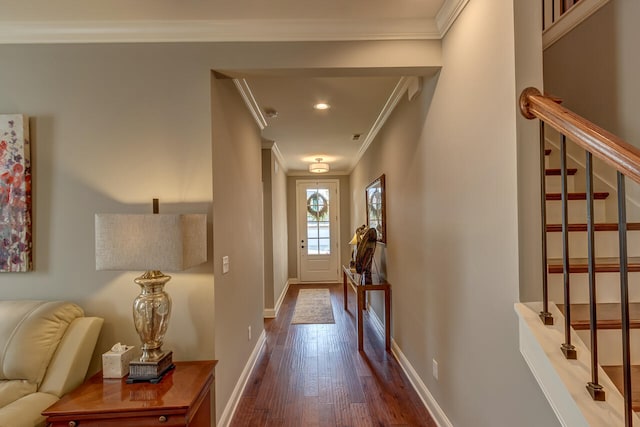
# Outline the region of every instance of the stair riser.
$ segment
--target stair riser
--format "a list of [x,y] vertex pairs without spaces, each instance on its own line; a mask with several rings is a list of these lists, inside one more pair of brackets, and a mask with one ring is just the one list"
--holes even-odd
[[[582,200],[568,200],[568,218],[570,223],[584,223],[587,216],[586,214],[587,210],[586,201]],[[546,201],[546,206],[547,224],[562,223],[562,201]],[[606,222],[607,218],[605,200],[594,200],[594,206],[595,222]]]
[[[594,246],[596,257],[618,257],[619,251],[618,231],[599,231],[595,233],[595,241]],[[588,237],[586,232],[569,232],[569,256],[572,258],[587,258],[588,254]],[[557,258],[562,259],[562,232],[547,232],[547,252],[550,259]],[[640,256],[640,231],[629,231],[627,241],[628,256],[633,257]]]
[[[561,181],[560,176],[546,176],[546,191],[549,193],[561,193]],[[575,183],[575,176],[567,176],[567,186],[568,192],[573,192],[577,191]]]
[[[600,365],[622,365],[622,339],[620,330],[598,330],[598,361]],[[640,329],[630,329],[630,342],[631,364],[640,364]],[[587,347],[591,350],[590,331],[586,330],[575,331]]]
[[[616,303],[620,302],[620,277],[619,273],[596,273],[596,283],[597,301],[603,303],[607,302]],[[589,295],[588,274],[584,273],[573,273],[570,275],[571,303],[589,303]],[[559,304],[564,303],[563,274],[548,274],[549,299]],[[629,273],[629,297],[631,302],[636,301],[640,301],[640,273]]]

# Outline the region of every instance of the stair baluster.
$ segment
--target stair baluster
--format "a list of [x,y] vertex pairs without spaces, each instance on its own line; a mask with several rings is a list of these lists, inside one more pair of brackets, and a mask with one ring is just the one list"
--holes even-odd
[[546,176],[545,172],[546,168],[545,161],[546,156],[545,141],[544,122],[540,120],[540,165],[541,169],[540,178],[541,212],[542,230],[542,248],[543,294],[543,309],[539,314],[539,315],[544,325],[553,325],[553,317],[548,308],[548,302],[549,298],[548,293],[548,275],[546,274],[547,264],[547,238],[546,227],[547,223],[546,208]]
[[618,201],[618,219],[619,241],[620,271],[621,303],[622,329],[622,346],[623,366],[625,418],[625,426],[628,427],[632,425],[632,397],[631,374],[630,341],[630,326],[629,303],[628,276],[627,237],[626,204],[625,176],[621,173],[617,171]]
[[[594,273],[620,271],[620,323],[614,321],[615,316],[606,315],[601,307],[600,329],[611,329],[613,321],[616,328],[620,325],[622,340],[622,367],[612,366],[605,367],[610,377],[620,375],[623,384],[620,388],[624,399],[624,415],[626,427],[632,426],[634,417],[633,408],[632,372],[630,348],[631,308],[629,302],[629,286],[628,275],[629,271],[640,271],[635,263],[629,264],[627,242],[627,233],[629,229],[640,230],[638,224],[627,224],[625,177],[628,177],[640,184],[640,150],[611,133],[558,104],[555,98],[544,96],[535,88],[527,88],[521,93],[520,104],[522,115],[529,119],[538,118],[559,132],[562,136],[560,147],[561,165],[561,195],[546,200],[562,200],[562,222],[563,256],[562,271],[557,271],[551,263],[548,268],[549,273],[564,272],[564,302],[566,343],[561,345],[564,353],[570,345],[570,304],[568,242],[567,199],[566,138],[570,137],[575,143],[612,167],[617,171],[618,211],[618,224],[603,223],[596,227],[593,206],[588,207],[589,216],[587,227],[577,224],[572,226],[573,231],[587,230],[589,234],[589,265],[583,269],[581,265],[574,265],[573,272],[589,272],[589,313],[591,317],[589,323],[593,340],[597,334],[596,291]],[[619,235],[619,259],[617,264],[605,260],[601,265],[594,262],[594,240],[593,235],[595,230],[611,231],[617,228]],[[592,383],[597,383],[597,358],[597,345],[592,341]],[[595,199],[605,199],[608,193],[593,193],[593,182],[588,182],[588,194],[586,198],[591,205]],[[589,180],[592,180],[592,159],[589,155],[587,163]],[[549,227],[548,229],[557,231],[557,227]],[[574,194],[571,200],[579,200]],[[610,303],[602,306],[614,305]]]
[[565,341],[560,348],[567,359],[577,359],[577,354],[575,347],[571,342],[571,325],[570,282],[569,246],[568,225],[568,201],[567,178],[566,143],[566,136],[562,134],[560,147],[561,177],[562,222],[563,258],[564,297],[565,333]]
[[594,234],[595,230],[594,200],[592,160],[592,154],[586,150],[586,183],[587,205],[588,269],[589,291],[590,319],[591,362],[592,380],[587,385],[587,389],[594,400],[601,401],[605,401],[605,393],[603,387],[599,384],[598,375],[598,354],[597,331],[597,310],[595,262],[594,242],[595,238]]

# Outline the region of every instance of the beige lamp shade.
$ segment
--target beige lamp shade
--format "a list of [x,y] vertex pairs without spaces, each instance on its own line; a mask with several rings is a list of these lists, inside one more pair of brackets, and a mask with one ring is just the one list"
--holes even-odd
[[96,270],[119,270],[134,271],[138,270],[181,271],[205,262],[207,258],[206,215],[202,214],[95,214]]

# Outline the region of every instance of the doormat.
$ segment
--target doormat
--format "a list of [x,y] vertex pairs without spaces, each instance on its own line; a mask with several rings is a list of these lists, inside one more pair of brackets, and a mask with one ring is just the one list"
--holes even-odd
[[330,324],[335,323],[330,296],[330,291],[327,289],[304,289],[299,291],[292,321],[291,324]]

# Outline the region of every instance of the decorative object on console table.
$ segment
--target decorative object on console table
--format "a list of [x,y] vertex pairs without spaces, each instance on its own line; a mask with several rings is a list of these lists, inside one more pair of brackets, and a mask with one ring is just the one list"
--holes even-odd
[[19,114],[0,115],[0,241],[4,242],[0,247],[0,272],[26,272],[32,270],[32,238],[31,215],[31,167],[28,116]]
[[372,276],[371,267],[376,247],[376,240],[377,234],[376,230],[372,228],[368,228],[363,235],[360,242],[358,244],[355,264],[356,272],[361,275],[362,284],[372,284]]
[[168,326],[171,312],[171,299],[164,290],[164,286],[171,278],[160,271],[181,271],[206,261],[206,214],[180,215],[158,214],[157,199],[154,199],[154,214],[96,214],[95,219],[96,247],[96,270],[147,270],[144,274],[134,280],[141,288],[141,292],[134,301],[133,308],[134,324],[142,343],[142,354],[139,360],[130,362],[128,381],[145,381],[156,382],[161,380],[163,374],[173,367],[171,351],[166,352],[161,349]]
[[386,224],[386,200],[385,175],[383,174],[367,186],[365,191],[366,201],[367,227],[376,229],[378,242],[387,243]]
[[96,427],[113,426],[144,427],[160,425],[187,427],[209,427],[216,417],[211,404],[211,391],[213,387],[216,361],[175,362],[175,368],[167,374],[166,380],[152,386],[147,383],[128,383],[123,379],[103,379],[101,373],[96,374],[43,412],[49,427]]
[[348,244],[353,246],[352,250],[352,254],[349,266],[350,268],[355,269],[356,256],[357,252],[357,246],[361,240],[362,236],[367,229],[367,226],[363,224],[355,230],[354,236]]

